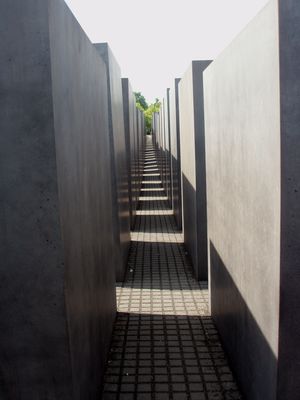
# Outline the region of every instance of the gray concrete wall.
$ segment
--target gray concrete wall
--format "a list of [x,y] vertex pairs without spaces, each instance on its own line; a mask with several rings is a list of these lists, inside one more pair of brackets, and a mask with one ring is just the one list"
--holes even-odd
[[280,315],[279,344],[278,391],[277,398],[281,400],[286,399],[296,400],[299,396],[300,390],[300,348],[299,344],[300,332],[300,214],[300,158],[299,154],[300,144],[300,18],[300,3],[295,0],[278,0],[279,14],[280,67],[281,141],[281,233],[280,282]]
[[136,156],[135,151],[135,111],[136,107],[135,103],[135,99],[129,80],[126,78],[122,78],[123,103],[124,117],[124,121],[126,144],[127,167],[128,173],[128,187],[129,191],[130,213],[130,225],[132,230],[134,227],[137,204],[137,194],[134,186],[135,176],[135,160]]
[[161,179],[163,188],[166,190],[166,100],[167,99],[163,98],[161,103],[160,114],[160,136],[159,157],[159,167],[161,175]]
[[153,143],[156,147],[158,142],[158,138],[159,120],[159,112],[155,112],[152,117],[152,133]]
[[160,174],[161,172],[161,160],[160,156],[161,150],[161,113],[160,111],[157,115],[157,131],[156,135],[157,139],[156,144],[156,150],[157,164]]
[[211,311],[216,322],[228,355],[246,399],[256,400],[299,399],[299,353],[300,322],[299,315],[300,209],[298,191],[300,180],[299,148],[300,98],[299,42],[300,36],[300,13],[299,2],[272,0],[204,73],[207,169],[208,217],[208,235],[210,255],[210,273]]
[[138,110],[135,104],[134,109],[134,122],[133,120],[134,126],[134,157],[133,161],[134,165],[134,176],[132,180],[132,186],[134,190],[137,201],[137,209],[139,206],[139,180],[138,176],[139,174],[138,153],[138,123],[137,116]]
[[115,313],[114,273],[111,258],[112,247],[111,216],[111,194],[109,188],[104,194],[102,186],[110,188],[109,150],[105,67],[91,44],[63,2],[59,0],[43,1],[18,1],[1,3],[0,17],[1,29],[0,79],[2,104],[0,112],[0,161],[1,198],[0,231],[1,240],[0,251],[0,313],[1,317],[0,342],[1,376],[0,399],[60,399],[99,398],[101,379]]
[[159,171],[161,175],[161,179],[163,182],[163,131],[164,133],[163,128],[164,127],[163,120],[163,110],[164,104],[162,100],[159,114],[158,115],[158,131],[157,150],[157,160]]
[[[15,2],[2,2],[0,13],[1,33],[0,74],[1,94],[0,121],[1,133],[0,137],[1,183],[1,224],[0,309],[1,317],[0,342],[1,376],[0,397],[4,399],[28,399],[46,397],[72,399],[71,364],[68,347],[68,337],[64,296],[64,258],[59,219],[59,206],[53,116],[47,2],[33,0],[25,2],[20,0]],[[15,27],[22,26],[22,30]]]
[[106,353],[109,347],[115,312],[115,291],[114,287],[115,273],[111,255],[117,251],[117,244],[112,242],[112,201],[108,130],[108,117],[106,71],[105,65],[71,13],[61,0],[50,0],[49,4],[53,102],[56,149],[60,203],[60,216],[65,249],[66,279],[65,285],[71,353],[73,366],[73,380],[76,396],[96,398],[99,394]]
[[136,134],[137,142],[136,146],[137,156],[137,160],[136,187],[136,191],[139,197],[141,187],[142,177],[142,172],[143,154],[141,154],[141,149],[142,145],[141,140],[142,121],[141,116],[142,113],[140,109],[137,108],[136,119],[136,125],[137,129]]
[[166,166],[165,171],[166,174],[165,179],[165,185],[166,193],[168,200],[169,206],[172,207],[172,176],[171,172],[172,170],[171,147],[171,143],[170,120],[170,90],[169,87],[166,91],[165,104],[165,138],[166,142],[165,151],[165,162]]
[[182,199],[181,190],[181,173],[180,150],[180,138],[179,115],[179,107],[178,90],[178,86],[180,79],[175,79],[173,87],[170,90],[170,124],[171,146],[171,158],[172,192],[172,207],[178,228],[182,230],[182,204],[181,197]]
[[108,85],[108,98],[109,120],[110,132],[111,154],[111,160],[113,175],[113,184],[112,189],[114,217],[114,232],[115,242],[119,244],[119,250],[115,254],[116,276],[117,281],[123,281],[127,265],[128,254],[130,242],[130,221],[129,200],[128,183],[127,160],[126,156],[125,133],[123,110],[123,101],[121,75],[120,68],[112,52],[107,43],[98,43],[95,47],[106,64]]
[[141,188],[143,176],[144,160],[144,117],[144,116],[143,112],[141,110],[140,115],[140,120],[139,143],[139,151],[140,169],[140,190]]
[[155,112],[152,117],[152,135],[153,147],[155,154],[157,163],[157,167],[159,173],[160,171],[159,155],[160,131],[160,114],[159,112]]
[[145,126],[144,115],[142,111],[138,109],[137,110],[137,138],[138,160],[138,180],[137,190],[138,196],[140,193],[140,189],[141,191],[143,177],[144,163],[145,138]]
[[205,140],[204,117],[203,92],[203,72],[211,61],[202,60],[204,61],[193,61],[191,65],[184,75],[179,83],[179,108],[180,130],[180,141],[185,144],[181,148],[182,195],[183,211],[183,223],[184,241],[192,262],[196,278],[199,280],[207,280],[208,275],[207,244],[206,185],[205,156]]

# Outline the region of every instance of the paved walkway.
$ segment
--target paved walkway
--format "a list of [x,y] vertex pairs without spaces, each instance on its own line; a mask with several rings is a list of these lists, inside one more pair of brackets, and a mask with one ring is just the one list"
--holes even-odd
[[117,288],[118,313],[115,325],[111,349],[105,377],[103,400],[165,400],[202,400],[241,399],[220,344],[218,335],[208,311],[208,301],[207,284],[198,282],[193,278],[192,269],[186,256],[181,234],[176,228],[173,215],[167,204],[165,193],[162,188],[152,144],[148,143],[145,154],[145,168],[139,208],[135,230],[132,234],[132,242],[125,282]]

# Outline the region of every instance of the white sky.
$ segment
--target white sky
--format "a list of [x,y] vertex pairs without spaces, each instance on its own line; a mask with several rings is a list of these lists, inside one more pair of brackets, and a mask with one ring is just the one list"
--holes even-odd
[[140,0],[65,0],[68,4],[92,42],[108,42],[122,70],[122,76],[130,79],[134,91],[141,91],[149,103],[157,97],[162,98],[165,94],[166,87],[170,87],[174,78],[182,76],[192,60],[203,59],[214,59],[258,12],[269,0],[151,0],[147,2]]

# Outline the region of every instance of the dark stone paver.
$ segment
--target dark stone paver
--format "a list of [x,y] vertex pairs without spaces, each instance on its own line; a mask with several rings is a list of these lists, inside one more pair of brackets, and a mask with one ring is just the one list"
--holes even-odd
[[209,314],[207,282],[198,282],[194,279],[191,266],[184,248],[182,235],[176,228],[173,214],[169,208],[161,184],[156,163],[152,159],[156,156],[149,142],[145,154],[145,172],[135,230],[132,234],[131,248],[126,278],[123,284],[117,285],[118,310],[109,358],[107,365],[103,395],[103,400],[143,399],[156,400],[218,400],[241,399],[240,395],[221,346],[217,331]]

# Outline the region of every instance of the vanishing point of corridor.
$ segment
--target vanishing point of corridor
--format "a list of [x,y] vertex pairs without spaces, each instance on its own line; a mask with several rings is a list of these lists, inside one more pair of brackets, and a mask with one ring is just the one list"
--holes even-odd
[[165,399],[182,400],[204,400],[241,399],[220,343],[218,335],[208,310],[208,295],[207,284],[194,279],[191,266],[185,251],[181,232],[177,230],[172,212],[167,204],[167,199],[161,184],[155,152],[149,137],[145,152],[144,173],[135,229],[133,233],[126,277],[124,283],[117,286],[117,298],[118,310],[110,352],[106,370],[103,396],[103,400],[161,400]]

